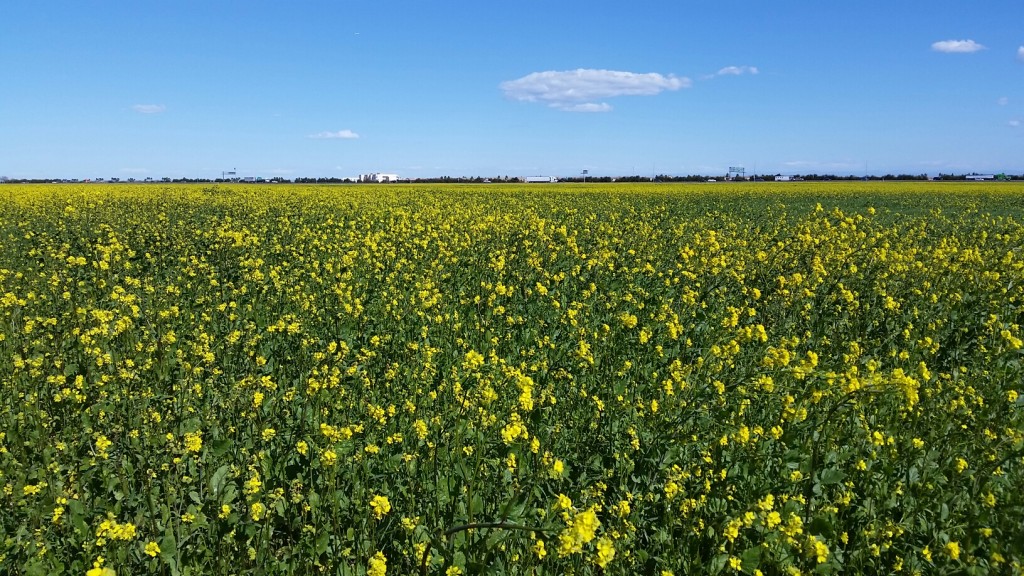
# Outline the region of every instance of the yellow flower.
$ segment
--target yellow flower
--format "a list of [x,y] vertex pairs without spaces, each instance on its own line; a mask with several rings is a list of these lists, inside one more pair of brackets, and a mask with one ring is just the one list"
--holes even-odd
[[308,452],[309,447],[307,442],[301,440],[296,443],[296,451],[301,455],[305,456]]
[[956,560],[960,557],[960,547],[957,541],[951,541],[946,544],[945,549],[946,552],[951,559]]
[[568,524],[566,528],[560,535],[559,556],[563,557],[573,553],[581,552],[583,545],[588,543],[594,539],[597,530],[601,524],[596,515],[596,506],[592,506],[588,509],[576,515]]
[[259,493],[262,487],[262,483],[257,472],[253,472],[253,474],[244,484],[244,492],[250,495]]
[[417,419],[413,424],[414,430],[419,440],[425,439],[428,434],[428,427],[425,421],[421,419]]
[[534,544],[533,550],[538,559],[543,560],[547,554],[546,548],[543,540],[537,539]]
[[370,505],[373,511],[374,517],[378,520],[382,519],[391,509],[391,505],[388,498],[382,495],[375,495],[371,500]]
[[809,535],[809,539],[812,546],[810,552],[815,557],[818,564],[826,563],[829,553],[829,548],[824,542],[813,535]]
[[263,517],[266,510],[263,504],[259,502],[255,502],[250,507],[250,514],[251,518],[255,521],[260,521]]
[[200,452],[202,448],[202,431],[198,431],[193,433],[185,433],[184,444],[186,451],[194,453]]
[[597,557],[595,562],[602,568],[606,567],[609,562],[615,557],[615,549],[613,541],[607,537],[602,537],[597,544]]
[[549,471],[549,475],[553,478],[559,478],[563,475],[564,471],[564,462],[560,459],[555,459],[551,466]]
[[86,572],[86,576],[116,576],[116,572],[112,569],[108,567],[94,567]]
[[321,453],[320,462],[325,466],[332,466],[336,463],[337,459],[337,454],[331,449],[327,449]]
[[407,517],[402,517],[401,523],[404,529],[411,534],[414,530],[417,525],[418,516],[416,519]]
[[269,428],[264,429],[261,436],[264,441],[269,441],[273,439],[276,435],[276,430],[268,427]]
[[95,445],[97,454],[103,458],[106,459],[108,456],[107,450],[112,446],[112,442],[104,435],[100,435],[96,438]]
[[159,555],[161,551],[159,545],[155,541],[151,541],[146,544],[144,552],[151,557],[155,557]]
[[382,552],[378,551],[374,556],[369,559],[367,570],[367,576],[386,576],[387,564],[386,558]]
[[450,566],[445,573],[446,576],[461,576],[463,573],[462,569],[457,566]]
[[740,519],[732,519],[727,525],[724,531],[724,535],[730,543],[734,541],[739,535],[739,528],[743,525],[743,521]]

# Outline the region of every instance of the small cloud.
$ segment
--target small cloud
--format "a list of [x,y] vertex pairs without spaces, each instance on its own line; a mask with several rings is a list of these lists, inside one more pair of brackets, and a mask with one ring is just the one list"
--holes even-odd
[[1008,121],[1008,125],[1013,128],[1017,128],[1021,126],[1022,123],[1021,120],[1015,119]]
[[861,166],[858,163],[849,161],[828,161],[806,160],[783,161],[782,165],[789,169],[805,172],[847,172],[852,171]]
[[1009,98],[1004,96],[1005,97],[1001,97],[997,100],[997,104],[1001,106],[1006,106],[1009,102]]
[[544,103],[550,107],[565,111],[588,112],[606,112],[612,110],[609,104],[596,102],[601,99],[622,96],[648,96],[691,86],[692,82],[689,78],[655,73],[638,73],[623,71],[592,69],[576,69],[578,70],[536,72],[515,80],[502,82],[499,87],[508,98],[519,101]]
[[748,66],[728,66],[719,70],[716,74],[717,76],[750,74],[755,75],[759,73],[758,67]]
[[608,112],[612,110],[612,106],[606,103],[584,103],[582,104],[569,105],[563,104],[554,104],[551,106],[560,110],[574,112]]
[[932,50],[944,53],[971,53],[986,49],[984,46],[972,40],[947,40],[934,42],[931,46]]
[[1017,59],[1020,61],[1024,62],[1024,46],[1020,46],[1017,51]]
[[156,114],[164,112],[166,109],[165,105],[159,104],[137,104],[131,107],[135,112],[143,114]]
[[309,135],[308,138],[319,139],[358,139],[360,135],[350,130],[347,129],[341,130],[335,132],[327,131]]

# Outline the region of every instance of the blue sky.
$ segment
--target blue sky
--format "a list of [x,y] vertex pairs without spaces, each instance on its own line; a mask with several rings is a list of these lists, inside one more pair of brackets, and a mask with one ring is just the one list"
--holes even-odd
[[1020,0],[693,2],[462,1],[388,0],[332,1],[50,1],[4,3],[0,36],[0,175],[16,178],[218,177],[224,169],[259,177],[346,176],[385,171],[405,177],[533,175],[722,174],[731,166],[744,166],[748,173],[855,173],[1024,172],[1024,6]]

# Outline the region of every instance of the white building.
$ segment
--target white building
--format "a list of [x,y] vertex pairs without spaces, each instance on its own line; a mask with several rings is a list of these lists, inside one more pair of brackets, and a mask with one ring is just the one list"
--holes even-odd
[[361,174],[358,181],[363,182],[375,182],[379,183],[388,182],[397,182],[399,178],[398,174],[377,173]]
[[528,183],[545,183],[558,182],[557,178],[549,176],[528,176],[523,180]]

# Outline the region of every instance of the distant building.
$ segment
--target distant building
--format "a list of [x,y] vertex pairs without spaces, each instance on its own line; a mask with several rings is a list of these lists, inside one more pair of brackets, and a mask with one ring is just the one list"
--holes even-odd
[[398,174],[376,173],[361,174],[358,181],[363,182],[375,182],[379,183],[390,182],[397,182],[399,178]]
[[557,178],[549,176],[528,176],[524,178],[524,182],[531,183],[547,183],[558,182]]

